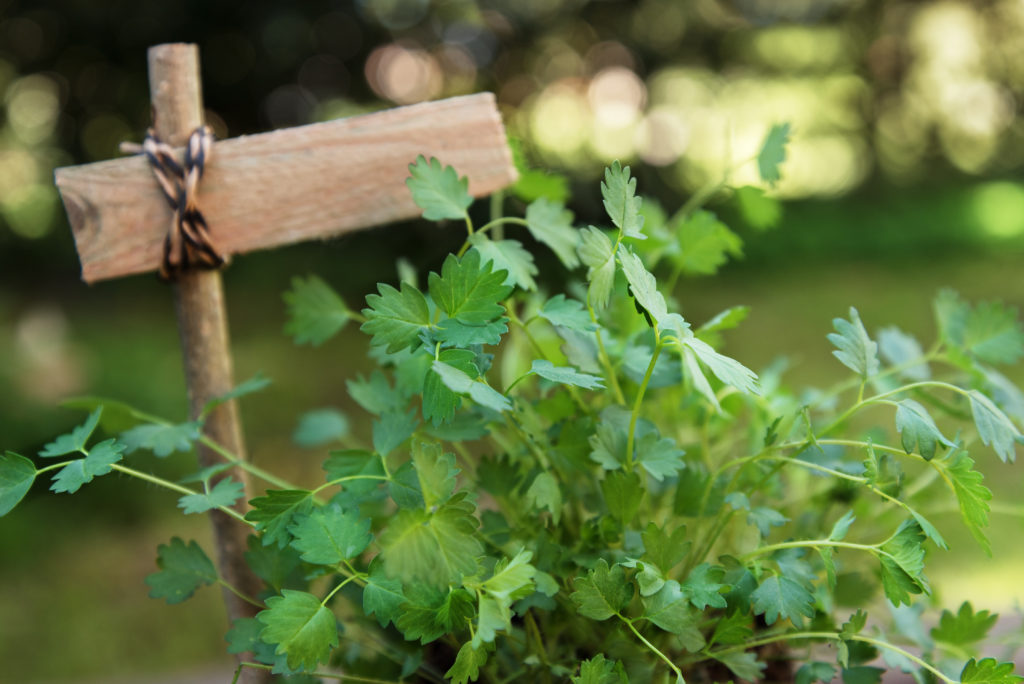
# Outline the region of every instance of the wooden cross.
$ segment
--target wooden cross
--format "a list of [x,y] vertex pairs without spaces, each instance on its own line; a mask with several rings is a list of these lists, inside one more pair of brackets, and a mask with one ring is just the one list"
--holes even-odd
[[[405,184],[409,165],[418,155],[435,156],[469,178],[469,191],[475,196],[487,195],[513,182],[516,176],[493,95],[481,94],[394,109],[373,114],[216,142],[199,188],[199,203],[222,256],[331,236],[420,215]],[[144,157],[139,156],[57,169],[56,178],[72,228],[86,283],[153,270],[160,265],[172,213]],[[221,278],[219,271],[186,271],[174,284],[191,414],[196,418],[208,401],[233,388],[232,367]],[[182,146],[192,131],[204,123],[197,47],[186,43],[151,47],[147,56],[156,135],[171,146]],[[225,580],[249,595],[257,595],[260,587],[243,561],[248,529],[221,512],[212,512],[219,571]],[[221,404],[208,417],[203,431],[213,440],[241,458],[245,455],[235,402]],[[253,616],[255,609],[225,589],[229,620]],[[200,445],[198,454],[201,467],[221,462],[219,455]],[[242,681],[263,681],[263,671],[244,669]],[[231,474],[244,484],[241,472]]]

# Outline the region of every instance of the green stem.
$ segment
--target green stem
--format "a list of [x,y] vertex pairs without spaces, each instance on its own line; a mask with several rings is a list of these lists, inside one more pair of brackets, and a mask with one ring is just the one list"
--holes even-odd
[[202,434],[199,440],[202,444],[210,449],[235,466],[257,477],[266,482],[282,489],[298,489],[301,487],[280,478],[271,473],[262,469],[239,457],[218,443]]
[[617,613],[617,617],[626,624],[636,637],[642,641],[649,649],[665,662],[668,666],[676,675],[676,684],[685,684],[685,680],[681,671],[667,656],[643,636],[635,627],[632,621]]
[[661,352],[662,346],[658,329],[655,326],[655,348],[636,396],[634,402],[631,414],[626,447],[626,462],[629,472],[633,471],[634,462],[633,451],[636,428],[643,398]]
[[[308,673],[308,676],[313,677],[332,679],[339,681],[344,681],[361,682],[369,684],[403,684],[403,681],[387,680],[361,676],[324,672],[316,672]],[[242,667],[249,667],[255,669],[272,670],[273,666],[260,663],[246,661],[239,664],[239,672]],[[232,683],[237,682],[238,674],[236,671],[236,676]]]
[[352,475],[329,481],[312,490],[311,494],[314,495],[327,488],[333,486],[337,486],[349,481],[364,480],[390,481],[391,477],[385,476],[361,475]]
[[618,381],[617,375],[612,365],[604,345],[599,323],[595,312],[589,301],[589,293],[588,295],[587,308],[592,321],[597,327],[594,332],[595,338],[597,343],[599,359],[604,367],[609,384],[614,394],[617,403],[624,406],[626,402],[624,395]]
[[216,582],[228,590],[242,600],[254,606],[261,608],[266,608],[265,604],[245,594],[222,578],[218,577]]
[[[136,470],[115,463],[110,466],[112,469],[122,473],[180,493],[188,495],[195,495],[200,493],[170,481]],[[233,517],[247,525],[254,526],[254,524],[246,520],[242,514],[231,508],[224,506],[216,506],[217,509]]]
[[516,217],[497,217],[499,218],[493,219],[478,229],[476,232],[480,234],[488,231],[499,226],[511,224],[527,227],[529,226],[528,222],[524,219]]
[[889,397],[915,389],[930,387],[949,390],[969,398],[969,392],[958,386],[946,382],[929,380],[912,383],[866,398],[859,398],[857,402],[845,411],[823,430],[819,431],[818,435],[825,435],[840,425],[863,407],[880,402]]
[[69,460],[53,464],[36,470],[36,476],[37,476],[46,472],[63,468],[64,467],[73,462],[73,460]]
[[331,590],[321,602],[321,606],[326,606],[327,602],[341,589],[347,584],[361,577],[358,575],[350,575]]

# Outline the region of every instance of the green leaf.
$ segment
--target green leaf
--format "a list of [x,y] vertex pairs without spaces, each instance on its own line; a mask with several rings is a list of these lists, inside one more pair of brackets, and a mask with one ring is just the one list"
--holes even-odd
[[350,318],[350,311],[345,303],[330,286],[317,276],[311,275],[304,278],[293,277],[291,290],[285,292],[283,298],[288,308],[288,318],[283,332],[293,338],[296,344],[310,343],[314,346],[319,346],[332,337],[344,327]]
[[621,230],[624,236],[643,240],[647,237],[641,232],[644,223],[644,219],[640,212],[642,202],[640,197],[636,196],[636,179],[630,176],[630,167],[624,167],[616,160],[605,171],[604,180],[601,184],[601,190],[604,208],[615,226]]
[[474,575],[478,569],[477,558],[483,554],[483,547],[475,535],[478,522],[472,514],[473,505],[465,501],[465,493],[460,493],[433,513],[412,509],[401,510],[392,518],[388,527],[377,540],[383,550],[381,555],[388,575],[400,578],[403,582],[420,581],[436,586],[444,586],[461,581],[462,577]]
[[970,311],[970,305],[961,298],[959,294],[950,289],[943,289],[937,295],[933,303],[934,312],[941,339],[954,347],[963,348],[967,321]]
[[213,488],[206,492],[182,496],[179,500],[178,507],[183,509],[184,514],[203,513],[220,506],[230,507],[245,494],[244,485],[229,478],[223,478]]
[[753,633],[749,612],[738,610],[729,614],[722,616],[716,621],[714,631],[709,642],[709,646],[716,644],[734,645],[743,643],[749,639]]
[[734,674],[740,679],[751,682],[757,682],[762,680],[762,672],[766,667],[765,663],[758,660],[756,652],[735,652],[722,655],[709,654],[723,664]]
[[569,597],[577,607],[578,613],[593,620],[602,621],[622,612],[631,602],[634,592],[634,585],[626,579],[624,567],[617,565],[610,567],[604,559],[599,559],[593,568],[583,577],[577,577],[574,582],[575,591]]
[[843,684],[880,684],[885,670],[881,668],[868,666],[854,666],[856,667],[844,668],[842,671],[842,676]]
[[602,653],[580,663],[580,674],[571,678],[572,684],[624,684],[628,681],[621,672],[621,668],[615,660],[607,660]]
[[377,419],[373,420],[372,433],[372,439],[374,448],[382,457],[386,457],[389,453],[402,444],[414,433],[418,423],[415,409],[411,409],[407,412],[396,410],[386,411]]
[[476,681],[479,676],[480,668],[484,666],[488,659],[488,651],[484,648],[474,648],[471,642],[467,642],[460,647],[454,663],[444,676],[450,680],[452,684],[465,684],[470,681]]
[[505,309],[498,303],[511,293],[512,287],[504,284],[508,273],[504,271],[493,271],[490,263],[482,265],[480,252],[471,249],[460,259],[451,253],[442,265],[441,275],[432,272],[428,278],[430,295],[442,310],[450,317],[469,325],[483,325],[502,315]]
[[[447,387],[442,380],[440,375],[435,372],[428,372],[425,377],[422,395],[422,411],[424,419],[430,421],[435,425],[450,422],[461,402],[461,396]],[[463,349],[446,349],[440,351],[439,360],[463,372],[473,380],[480,374],[475,362],[476,353]]]
[[254,617],[252,618],[237,618],[232,624],[232,628],[225,634],[225,639],[228,643],[227,652],[234,654],[250,651],[255,651],[262,643],[258,638],[263,629],[263,625]]
[[985,658],[979,661],[972,657],[965,665],[960,676],[960,681],[965,684],[1017,684],[1024,681],[1024,677],[1014,674],[1014,663],[999,663],[995,658]]
[[511,630],[511,606],[514,601],[532,594],[534,590],[533,578],[537,571],[529,562],[533,553],[521,550],[512,560],[503,559],[496,565],[492,577],[481,584],[471,586],[477,591],[479,598],[477,628],[474,635],[473,643],[477,645],[493,642],[498,632]]
[[703,611],[709,606],[716,608],[726,608],[726,601],[721,592],[730,586],[719,581],[723,579],[725,572],[724,568],[706,563],[701,563],[692,570],[681,586],[695,608]]
[[561,491],[555,478],[549,472],[541,472],[534,480],[526,492],[525,500],[531,509],[538,512],[545,509],[551,513],[554,524],[558,525],[562,509],[562,498]]
[[827,338],[838,349],[832,353],[837,359],[864,379],[874,376],[879,370],[879,362],[877,356],[877,344],[869,336],[863,325],[855,308],[850,307],[850,321],[840,318],[833,319],[833,325],[837,332],[828,334]]
[[602,379],[596,376],[583,373],[571,367],[556,367],[548,360],[534,360],[530,372],[553,382],[589,389],[598,389],[604,387]]
[[863,462],[865,469],[864,475],[868,484],[877,488],[890,496],[897,497],[902,488],[903,473],[895,459],[890,454],[876,452],[870,442],[867,447],[867,457]]
[[330,408],[325,408],[307,412],[300,417],[299,423],[292,436],[293,442],[300,446],[309,448],[322,446],[336,441],[345,436],[349,433],[349,422],[345,415],[336,409]]
[[346,478],[364,476],[370,476],[382,479],[355,479],[341,483],[342,488],[346,491],[359,495],[365,494],[374,490],[382,483],[384,475],[384,467],[380,456],[371,452],[360,450],[333,451],[325,461],[322,466],[326,473],[326,481],[333,482]]
[[582,263],[589,268],[586,277],[589,283],[588,292],[588,304],[596,309],[603,309],[608,303],[614,282],[615,270],[615,257],[616,248],[604,232],[592,226],[581,230],[581,241],[578,251]]
[[57,457],[76,452],[84,452],[85,445],[99,422],[103,409],[102,405],[91,412],[84,423],[76,427],[69,433],[58,436],[54,441],[47,443],[39,453],[40,457]]
[[560,202],[542,198],[531,203],[527,208],[525,217],[528,229],[534,238],[552,249],[567,269],[575,269],[580,263],[576,253],[580,240],[580,232],[572,226],[573,214]]
[[713,346],[716,344],[710,340],[719,332],[734,329],[748,317],[751,308],[747,306],[733,306],[719,313],[699,327],[694,333]]
[[998,616],[986,610],[982,610],[975,613],[970,602],[964,601],[955,615],[948,610],[944,610],[939,621],[939,625],[931,630],[931,635],[934,640],[957,646],[968,646],[985,639],[989,631],[996,623]]
[[251,378],[239,384],[227,392],[208,401],[202,412],[203,417],[207,415],[220,404],[252,394],[261,391],[267,387],[272,383],[271,379],[265,376],[261,373],[258,373]]
[[247,541],[247,549],[243,554],[246,562],[255,574],[277,592],[287,583],[305,580],[300,570],[301,562],[298,551],[290,546],[282,548],[275,545],[266,547],[256,535],[250,535]]
[[267,490],[266,495],[248,501],[252,508],[245,516],[246,521],[255,523],[257,530],[263,532],[263,544],[268,545],[275,543],[282,548],[290,543],[291,535],[288,529],[297,518],[308,514],[313,509],[312,494],[309,490]]
[[201,423],[197,421],[190,421],[176,425],[144,424],[132,428],[122,433],[118,438],[126,447],[125,453],[130,454],[140,449],[150,450],[158,457],[166,457],[175,452],[188,452],[192,450],[193,443],[200,438]]
[[995,364],[1013,364],[1024,354],[1024,332],[1018,319],[1018,313],[1016,309],[1006,306],[1000,302],[981,302],[971,309],[966,318],[963,333],[963,348],[980,361]]
[[1003,462],[1015,461],[1015,441],[1024,440],[1024,437],[1008,417],[987,397],[976,390],[970,390],[969,395],[974,422],[983,443],[987,446],[991,445]]
[[893,326],[884,328],[878,332],[879,355],[891,366],[899,366],[904,367],[899,372],[900,376],[916,381],[926,380],[930,378],[930,372],[927,364],[922,362],[913,363],[923,358],[924,354],[919,342],[912,336]]
[[668,314],[666,302],[663,295],[657,290],[657,283],[655,277],[647,270],[638,256],[629,250],[624,248],[618,251],[619,261],[630,287],[630,291],[638,304],[646,311],[656,324],[662,325]]
[[388,486],[389,495],[401,509],[426,509],[415,468],[411,461],[405,463],[391,475]]
[[4,516],[18,504],[31,488],[37,472],[33,462],[29,459],[13,452],[7,451],[0,458],[0,517]]
[[402,613],[396,622],[396,626],[408,640],[418,640],[424,645],[447,634],[465,631],[466,623],[475,615],[473,596],[463,589],[433,587],[421,584],[412,584],[407,589],[408,602],[402,606]]
[[186,545],[182,539],[173,536],[169,545],[159,545],[158,550],[157,565],[160,570],[147,576],[144,581],[150,588],[149,597],[154,598],[163,598],[170,604],[180,603],[191,597],[197,589],[204,585],[214,584],[217,580],[218,575],[212,562],[195,541],[191,541]]
[[406,398],[398,388],[392,387],[384,373],[379,370],[374,370],[368,379],[359,374],[355,379],[346,380],[346,386],[349,394],[362,408],[371,413],[377,415],[393,409],[397,405],[402,405],[406,404]]
[[58,493],[74,493],[83,485],[91,481],[96,477],[108,474],[112,470],[111,466],[123,458],[124,445],[112,439],[98,443],[92,447],[85,458],[72,461],[54,475],[51,490]]
[[469,237],[469,241],[480,254],[482,263],[492,263],[495,270],[507,272],[504,284],[510,286],[516,286],[528,291],[536,289],[536,282],[533,277],[539,273],[532,254],[523,248],[522,243],[516,240],[507,239],[501,240],[492,240],[486,234],[476,233]]
[[930,460],[934,457],[938,443],[948,447],[955,446],[952,442],[942,435],[926,408],[919,403],[911,399],[904,399],[898,403],[895,418],[897,430],[900,434],[903,448],[909,454],[916,450],[926,460]]
[[644,489],[641,479],[635,472],[629,473],[619,470],[607,473],[605,477],[600,484],[604,499],[610,513],[623,524],[629,524],[636,515],[644,495]]
[[359,330],[372,336],[372,345],[386,345],[387,353],[392,354],[407,348],[415,349],[421,344],[420,334],[431,326],[431,318],[426,299],[420,291],[410,284],[402,282],[400,291],[385,283],[378,283],[378,294],[369,294],[366,299],[368,306],[362,312],[366,319]]
[[671,438],[661,438],[654,432],[648,432],[638,440],[635,457],[637,462],[656,480],[660,482],[666,477],[672,477],[685,467],[681,456],[685,454],[684,450],[678,448],[675,441]]
[[789,619],[798,626],[802,623],[802,617],[814,617],[813,597],[802,584],[788,577],[773,575],[762,582],[758,588],[751,594],[755,615],[764,615],[765,622],[770,626],[774,624],[780,617]]
[[363,611],[367,616],[374,615],[382,628],[387,626],[391,622],[397,621],[403,613],[402,607],[407,601],[401,582],[397,579],[387,577],[382,570],[382,564],[373,562],[370,568],[370,573],[363,588]]
[[763,181],[773,185],[780,179],[779,166],[786,160],[786,149],[790,136],[790,127],[789,123],[773,125],[766,137],[757,156],[757,163],[760,176]]
[[331,650],[338,645],[338,631],[334,614],[310,593],[284,589],[281,596],[273,596],[266,600],[267,609],[260,612],[255,617],[265,626],[260,636],[263,641],[276,646],[276,655],[287,655],[287,663],[290,668],[314,669],[319,663],[328,661]]
[[836,675],[836,669],[831,664],[817,661],[813,661],[801,666],[796,673],[795,680],[795,684],[812,684],[815,682],[821,682],[824,684],[829,684]]
[[603,420],[598,423],[595,431],[587,440],[591,448],[590,459],[608,470],[618,470],[625,464],[627,441],[627,432],[610,420]]
[[784,525],[790,520],[774,509],[766,507],[754,507],[747,513],[747,524],[756,526],[763,539],[767,538],[770,534],[772,527],[779,527]]
[[990,545],[984,531],[988,527],[990,506],[988,502],[993,498],[992,492],[983,485],[983,475],[974,469],[974,462],[965,451],[960,450],[952,454],[943,464],[943,468],[956,496],[963,522],[987,554],[991,555]]
[[643,598],[644,611],[642,616],[660,628],[679,636],[686,651],[696,652],[704,648],[706,642],[700,630],[702,616],[699,611],[692,609],[686,593],[675,580],[669,580],[652,596]]
[[760,231],[768,230],[777,226],[782,216],[782,206],[778,199],[766,195],[763,189],[752,186],[743,186],[736,189],[733,199],[742,217],[751,228]]
[[583,304],[573,299],[567,299],[564,294],[558,294],[547,301],[537,314],[547,320],[553,325],[583,332],[595,331],[598,326],[591,319]]
[[645,550],[643,555],[643,559],[652,563],[665,572],[669,572],[684,559],[692,544],[686,537],[687,531],[685,526],[676,527],[669,535],[665,527],[659,527],[651,521],[641,535]]
[[460,471],[455,465],[455,458],[453,454],[444,452],[440,444],[419,439],[414,439],[412,446],[412,460],[420,485],[420,489],[424,502],[425,507],[429,509],[446,502],[452,497],[456,486],[456,477]]
[[478,382],[462,371],[441,361],[434,361],[431,368],[441,379],[446,387],[457,394],[467,395],[475,402],[487,408],[500,412],[511,409],[512,405],[508,398],[491,388],[482,381]]
[[834,525],[829,535],[828,539],[832,541],[840,541],[845,538],[848,531],[852,524],[856,519],[852,511],[847,511]]
[[435,338],[445,346],[466,347],[477,345],[497,345],[501,340],[502,335],[508,332],[508,319],[504,316],[487,323],[479,325],[463,323],[460,319],[446,319],[441,321],[434,332]]
[[290,544],[301,553],[301,558],[308,563],[324,565],[335,565],[344,560],[351,559],[363,552],[372,540],[374,536],[369,532],[371,523],[370,518],[362,518],[357,512],[343,511],[338,505],[317,509],[289,527],[294,539]]
[[99,424],[108,434],[115,434],[123,432],[140,423],[146,421],[148,417],[130,405],[124,402],[101,397],[89,396],[80,396],[63,400],[58,404],[62,407],[86,411],[92,411],[102,407],[102,413],[99,420]]
[[737,257],[742,255],[742,240],[711,212],[703,210],[699,210],[686,217],[676,230],[676,236],[679,246],[679,252],[671,257],[675,266],[687,275],[714,275],[727,260],[729,255]]
[[928,583],[923,573],[925,552],[922,545],[925,538],[920,526],[915,521],[907,520],[900,527],[895,536],[881,547],[882,553],[878,556],[882,569],[883,588],[890,601],[897,606],[910,603],[910,594],[918,594],[928,591]]
[[695,337],[690,337],[680,340],[681,344],[693,351],[698,359],[708,367],[716,377],[724,383],[748,394],[759,394],[760,390],[755,373],[734,359],[718,353],[710,345]]
[[429,162],[421,154],[414,163],[409,166],[411,177],[406,180],[406,184],[410,190],[414,201],[423,211],[423,218],[432,221],[447,219],[461,219],[468,216],[467,211],[473,200],[468,191],[468,179],[464,177],[460,178],[454,168],[450,166],[442,167],[441,162],[432,156]]

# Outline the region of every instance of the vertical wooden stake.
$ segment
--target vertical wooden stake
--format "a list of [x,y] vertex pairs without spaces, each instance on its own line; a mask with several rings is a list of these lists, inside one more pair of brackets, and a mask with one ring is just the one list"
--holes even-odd
[[[191,417],[198,417],[209,400],[230,390],[234,383],[221,275],[218,271],[187,271],[175,283],[177,318],[180,332]],[[172,146],[183,146],[194,129],[203,124],[203,110],[197,46],[190,44],[165,44],[150,48],[148,54],[149,77],[155,129],[158,136]],[[224,580],[248,596],[259,594],[260,584],[243,559],[249,529],[224,513],[214,510],[211,514],[219,575]],[[241,458],[245,456],[236,401],[229,401],[220,405],[209,414],[203,430],[207,436]],[[258,609],[224,588],[223,594],[229,620],[255,616]],[[244,667],[239,681],[248,684],[269,681],[268,672]],[[198,455],[201,468],[222,462],[221,456],[199,444]],[[236,468],[227,472],[245,485],[245,474]],[[241,512],[245,510],[246,496],[236,505]],[[252,654],[242,653],[238,660],[252,660]]]

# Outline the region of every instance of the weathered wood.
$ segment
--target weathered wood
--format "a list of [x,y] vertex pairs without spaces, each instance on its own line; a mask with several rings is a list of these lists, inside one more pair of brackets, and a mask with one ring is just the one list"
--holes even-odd
[[[191,271],[182,274],[175,284],[176,306],[191,417],[197,419],[209,400],[230,390],[233,386],[232,365],[222,284],[219,271]],[[149,76],[156,132],[160,138],[174,145],[182,145],[194,129],[204,122],[198,64],[198,51],[195,45],[171,44],[155,46],[149,50]],[[247,596],[256,596],[262,588],[260,582],[243,560],[249,528],[222,512],[213,509],[210,514],[220,578]],[[240,458],[244,458],[244,448],[236,402],[230,401],[220,405],[209,414],[203,426],[204,434]],[[259,609],[226,589],[222,591],[229,621],[255,616]],[[200,444],[197,449],[199,466],[206,467],[222,463],[224,458],[207,447]],[[266,671],[244,668],[238,681],[254,684],[270,681]],[[244,472],[233,467],[222,476],[229,475],[245,483]],[[244,496],[235,507],[244,513],[248,497]],[[239,661],[252,660],[252,654],[238,654]],[[169,222],[166,208],[162,213],[165,231]],[[143,179],[150,170],[143,169]]]
[[[225,256],[344,233],[420,215],[405,185],[409,166],[419,154],[434,156],[469,178],[469,191],[475,196],[487,195],[513,182],[516,176],[493,95],[485,93],[383,111],[377,113],[216,142],[199,189],[199,203],[217,245]],[[155,270],[159,264],[170,213],[165,199],[153,181],[145,159],[140,156],[57,169],[56,176],[76,242],[85,282]]]

